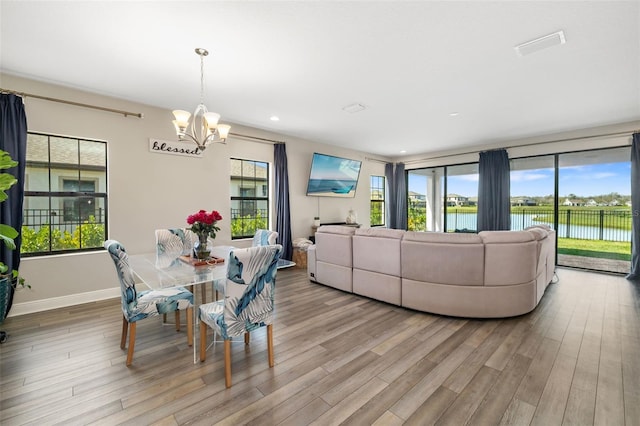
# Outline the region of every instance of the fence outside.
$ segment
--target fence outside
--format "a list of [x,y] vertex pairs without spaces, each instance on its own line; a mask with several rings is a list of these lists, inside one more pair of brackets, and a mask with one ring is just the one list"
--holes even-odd
[[[24,209],[23,225],[37,231],[43,226],[47,226],[51,225],[52,228],[58,229],[63,233],[66,231],[72,234],[78,226],[85,222],[87,219],[80,219],[74,216],[70,219],[70,213],[64,209]],[[96,208],[93,212],[88,212],[96,218],[94,223],[104,225],[104,208]],[[88,213],[83,211],[87,215]]]
[[[632,215],[631,210],[575,209],[560,209],[558,213],[558,226],[557,230],[559,238],[567,238],[591,240],[616,241],[630,241],[631,235],[630,227]],[[546,224],[553,227],[554,217],[554,209],[527,209],[511,213],[511,230],[521,230],[536,224]],[[462,231],[476,232],[477,228],[477,212],[471,212],[467,210],[453,209],[447,209],[447,232]],[[410,207],[425,212],[424,207],[415,204]]]

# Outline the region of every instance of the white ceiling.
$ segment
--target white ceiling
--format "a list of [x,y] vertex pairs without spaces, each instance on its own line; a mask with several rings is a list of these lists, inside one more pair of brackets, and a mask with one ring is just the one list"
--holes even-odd
[[[205,60],[205,103],[209,109],[221,113],[223,122],[238,123],[311,140],[388,156],[412,155],[505,141],[556,132],[638,120],[640,116],[640,2],[530,1],[493,2],[475,1],[369,2],[341,1],[249,2],[125,1],[1,1],[1,71],[169,109],[193,110],[199,100],[199,59],[193,48],[204,47],[211,53]],[[513,46],[563,29],[567,43],[520,58]],[[358,102],[368,108],[353,115],[342,110],[343,106]],[[273,114],[281,117],[278,123],[269,120]]]

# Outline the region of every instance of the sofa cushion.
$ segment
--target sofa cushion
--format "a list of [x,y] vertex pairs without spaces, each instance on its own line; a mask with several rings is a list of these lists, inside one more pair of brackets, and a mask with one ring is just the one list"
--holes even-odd
[[430,232],[423,232],[407,231],[403,237],[403,241],[410,241],[423,242],[436,243],[459,244],[482,244],[482,239],[477,234],[465,233],[452,233]]
[[531,231],[483,231],[478,234],[485,243],[485,285],[500,286],[522,284],[536,281],[538,272],[539,244]]
[[324,233],[335,234],[348,235],[350,236],[354,234],[356,229],[355,227],[336,225],[322,225],[317,229],[316,233]]
[[353,246],[353,268],[390,275],[399,277],[401,272],[400,259],[400,247],[401,239],[404,234],[403,230],[366,228],[356,230],[352,240]]
[[394,239],[402,239],[406,232],[404,230],[381,228],[376,227],[372,228],[367,227],[365,228],[360,228],[356,229],[354,235],[359,236],[365,236],[385,238]]
[[401,269],[402,277],[412,280],[454,285],[482,286],[484,282],[484,246],[480,237],[475,234],[462,234],[429,232],[425,233],[413,232],[407,232],[401,243]]
[[341,226],[321,226],[315,235],[316,243],[316,258],[318,262],[324,262],[351,268],[352,266],[352,236],[355,230],[354,228]]

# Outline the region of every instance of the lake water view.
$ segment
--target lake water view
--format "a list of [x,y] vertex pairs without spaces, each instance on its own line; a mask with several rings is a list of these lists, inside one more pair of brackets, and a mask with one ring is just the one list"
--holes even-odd
[[[631,231],[623,229],[591,226],[586,226],[571,224],[567,227],[567,225],[562,223],[558,225],[558,238],[565,238],[587,239],[613,241],[631,241]],[[451,232],[455,230],[467,229],[472,230],[477,230],[477,213],[468,213],[455,212],[451,213],[447,213],[447,231]],[[553,227],[551,223],[535,220],[539,215],[539,213],[511,213],[511,230],[522,230],[530,226],[538,224],[545,224]]]

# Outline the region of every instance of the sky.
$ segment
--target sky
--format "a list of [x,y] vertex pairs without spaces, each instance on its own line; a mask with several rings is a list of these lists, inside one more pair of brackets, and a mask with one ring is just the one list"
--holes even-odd
[[[582,197],[602,195],[616,192],[622,195],[630,195],[630,162],[564,167],[560,168],[559,195],[563,197],[572,194]],[[553,169],[537,169],[511,171],[511,195],[516,196],[546,196],[554,193],[554,176]],[[469,197],[477,196],[478,180],[478,174],[463,176],[449,176],[447,192]],[[409,191],[425,194],[424,177],[410,174],[409,185]]]

